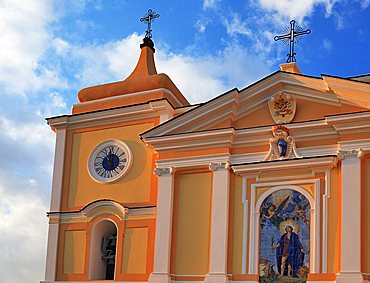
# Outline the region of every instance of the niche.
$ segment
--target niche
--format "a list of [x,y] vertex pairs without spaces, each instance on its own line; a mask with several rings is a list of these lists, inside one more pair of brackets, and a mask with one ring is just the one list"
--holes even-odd
[[116,251],[117,235],[117,230],[116,225],[112,222],[108,220],[102,220],[94,225],[92,232],[91,239],[90,267],[89,276],[89,280],[114,280],[115,268]]

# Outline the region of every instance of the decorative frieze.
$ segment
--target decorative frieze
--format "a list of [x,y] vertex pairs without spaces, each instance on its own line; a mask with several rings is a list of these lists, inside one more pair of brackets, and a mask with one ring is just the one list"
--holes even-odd
[[156,174],[158,176],[168,175],[172,175],[174,170],[172,166],[168,167],[166,167],[160,168],[158,167],[154,169],[154,174]]
[[210,163],[209,164],[209,169],[213,171],[222,170],[228,170],[229,168],[229,163],[227,162],[212,162]]
[[343,150],[338,150],[337,155],[337,157],[341,160],[343,160],[349,158],[357,158],[361,159],[363,157],[364,153],[362,149],[360,147],[359,149]]

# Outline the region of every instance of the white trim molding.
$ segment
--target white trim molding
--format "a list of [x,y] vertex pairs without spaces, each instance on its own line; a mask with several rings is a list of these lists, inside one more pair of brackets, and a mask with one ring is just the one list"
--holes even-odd
[[228,232],[229,210],[230,175],[229,165],[228,161],[210,162],[209,167],[213,172],[212,196],[211,205],[210,246],[209,271],[204,280],[205,283],[225,283],[228,281],[227,272],[228,237]]
[[340,272],[337,276],[337,282],[342,283],[363,283],[363,277],[361,271],[361,159],[363,156],[363,151],[360,149],[350,149],[345,151],[341,150],[338,152],[338,156],[341,160],[342,164],[341,165],[342,169],[341,180],[342,185],[341,192],[341,260]]
[[[52,185],[50,211],[60,212],[62,193],[62,189],[64,169],[65,152],[66,144],[66,135],[67,131],[66,128],[67,117],[62,117],[57,121],[60,126],[56,131],[56,142],[55,146],[54,167]],[[57,255],[59,232],[59,224],[54,224],[49,222],[48,239],[45,273],[45,280],[51,281],[56,280],[57,260]]]
[[157,160],[156,162],[158,167],[161,168],[165,167],[184,168],[198,166],[209,166],[210,163],[216,163],[221,161],[219,160],[229,160],[230,158],[230,154],[214,154],[216,155],[195,156],[178,158],[168,159]]
[[247,272],[247,247],[248,227],[248,209],[247,188],[247,177],[243,175],[242,180],[242,195],[243,215],[243,228],[242,249],[242,274],[246,274]]
[[331,191],[331,180],[330,173],[331,173],[330,169],[326,169],[328,170],[325,170],[325,191],[323,196],[322,197],[323,201],[322,206],[322,236],[323,234],[322,241],[322,261],[321,272],[323,273],[327,273],[327,255],[328,249],[327,245],[328,239],[327,235],[328,227],[328,201],[330,197]]
[[150,275],[148,281],[150,283],[171,283],[170,272],[170,266],[172,225],[174,194],[174,168],[172,167],[156,168],[154,173],[158,176],[158,190],[157,205],[156,234],[154,246],[155,246],[154,255],[154,264],[153,271]]

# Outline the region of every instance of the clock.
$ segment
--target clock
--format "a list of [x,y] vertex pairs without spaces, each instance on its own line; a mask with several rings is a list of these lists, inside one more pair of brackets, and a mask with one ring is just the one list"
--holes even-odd
[[110,183],[114,182],[118,180],[128,173],[133,161],[132,154],[127,144],[122,141],[118,140],[107,140],[94,148],[90,155],[88,162],[88,170],[91,177],[96,181],[100,183]]

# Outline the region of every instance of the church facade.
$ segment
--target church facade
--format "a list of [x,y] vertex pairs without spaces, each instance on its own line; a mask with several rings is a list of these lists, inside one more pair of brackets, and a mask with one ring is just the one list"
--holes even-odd
[[45,283],[64,282],[147,282],[151,283],[190,282],[222,283],[231,282],[330,282],[353,283],[370,282],[370,76],[343,78],[325,75],[314,77],[303,75],[296,63],[282,64],[280,70],[243,89],[233,89],[203,104],[191,106],[167,75],[157,73],[154,60],[154,43],[146,37],[141,45],[141,54],[135,70],[123,81],[83,89],[78,93],[79,103],[73,105],[72,114],[46,119],[56,136],[55,159],[49,222]]

